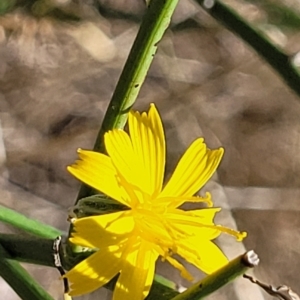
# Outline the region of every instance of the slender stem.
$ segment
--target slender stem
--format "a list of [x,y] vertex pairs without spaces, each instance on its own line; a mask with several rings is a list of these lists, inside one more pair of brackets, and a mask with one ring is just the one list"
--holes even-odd
[[16,3],[16,1],[14,0],[2,0],[0,3],[0,15],[2,15],[8,12],[13,8]]
[[267,61],[270,65],[282,78],[290,88],[300,96],[300,74],[296,67],[292,63],[290,56],[286,55],[283,51],[279,49],[274,45],[262,34],[252,26],[245,20],[226,5],[217,0],[194,0],[199,4],[212,16],[218,20],[230,30],[240,37],[246,42],[263,58]]
[[202,280],[192,285],[189,289],[173,298],[171,300],[198,300],[202,299],[206,297],[226,284],[232,281],[238,277],[246,272],[249,268],[253,268],[254,266],[258,265],[259,261],[258,256],[251,250],[229,262],[227,265],[210,275],[206,277]]
[[[100,152],[105,152],[105,148],[103,142],[104,133],[115,128],[122,129],[127,121],[128,114],[138,95],[157,49],[158,44],[169,25],[172,15],[179,0],[151,0],[144,17],[138,33],[121,74],[113,95],[108,107],[94,146],[94,150]],[[78,196],[78,200],[91,195],[95,192],[83,183]]]
[[109,105],[98,136],[95,145],[94,150],[104,152],[103,136],[105,132],[114,128],[123,128],[127,120],[128,113],[135,101],[149,69],[157,49],[158,44],[169,25],[172,15],[177,4],[178,0],[152,0],[149,6],[131,50]]
[[26,300],[54,300],[27,272],[18,262],[7,258],[9,255],[4,248],[0,244],[0,275],[13,289],[20,297],[21,299]]
[[62,232],[55,228],[51,226],[45,224],[36,220],[31,219],[13,210],[12,210],[0,205],[0,221],[7,223],[16,227],[22,230],[37,236],[47,238],[54,238],[58,236],[62,235]]
[[23,236],[12,234],[4,234],[0,233],[0,243],[2,247],[6,250],[6,256],[5,257],[23,262],[41,265],[55,267],[54,262],[53,248],[53,244],[54,240],[50,239],[39,238],[30,236]]

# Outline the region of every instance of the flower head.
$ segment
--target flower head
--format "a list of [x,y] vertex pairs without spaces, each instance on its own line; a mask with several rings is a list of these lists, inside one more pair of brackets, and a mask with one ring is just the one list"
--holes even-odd
[[[164,185],[164,177],[166,150],[164,132],[160,117],[153,103],[147,113],[129,112],[129,133],[122,130],[113,130],[106,133],[104,137],[107,155],[79,149],[79,160],[68,169],[76,178],[127,206],[129,210],[77,219],[73,222],[75,230],[70,238],[71,242],[86,247],[99,249],[95,253],[77,265],[65,275],[71,282],[71,295],[78,295],[91,292],[102,286],[119,274],[113,296],[113,300],[141,300],[147,296],[153,281],[156,260],[160,256],[181,271],[182,276],[192,280],[192,276],[172,255],[177,254],[206,273],[211,273],[228,263],[222,251],[211,241],[224,232],[234,235],[241,241],[245,234],[214,224],[213,219],[220,208],[213,208],[209,193],[204,197],[194,196],[212,176],[220,162],[223,154],[223,148],[212,150],[208,149],[202,138],[196,139],[184,153],[168,182]],[[177,208],[185,202],[206,202],[210,208],[186,211]]]

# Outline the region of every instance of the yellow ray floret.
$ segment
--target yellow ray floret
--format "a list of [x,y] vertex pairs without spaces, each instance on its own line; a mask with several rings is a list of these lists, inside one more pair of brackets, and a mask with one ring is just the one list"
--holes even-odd
[[[208,149],[202,138],[196,139],[184,153],[168,182],[163,187],[166,153],[165,138],[161,120],[155,106],[151,104],[149,111],[142,113],[135,111],[129,112],[129,133],[122,130],[113,130],[106,133],[104,139],[107,155],[79,149],[79,160],[67,169],[77,178],[86,184],[127,206],[129,210],[102,215],[82,218],[73,221],[74,229],[70,241],[75,244],[94,249],[96,252],[69,271],[65,276],[71,283],[71,295],[79,295],[91,292],[107,283],[114,277],[119,275],[115,286],[113,300],[143,300],[148,294],[154,278],[156,260],[160,256],[179,270],[184,277],[192,281],[191,276],[184,266],[173,257],[175,253],[206,273],[211,273],[228,263],[224,253],[211,241],[224,232],[234,236],[241,241],[247,234],[214,224],[214,216],[221,208],[214,208],[209,192],[204,198],[194,195],[204,186],[214,173],[220,162],[224,152],[223,147],[215,150]],[[205,202],[210,207],[191,211],[183,211],[177,207],[186,202]]]

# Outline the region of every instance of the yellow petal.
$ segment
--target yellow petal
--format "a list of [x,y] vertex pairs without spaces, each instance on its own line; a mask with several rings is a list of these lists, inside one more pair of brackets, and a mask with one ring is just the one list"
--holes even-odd
[[177,253],[190,263],[194,265],[205,273],[210,274],[221,268],[227,264],[228,260],[221,250],[212,242],[203,240],[198,240],[195,245],[195,241],[189,245],[192,249],[194,253],[188,251],[184,248],[178,247],[178,251]]
[[144,241],[142,241],[137,245],[133,246],[126,256],[123,259],[123,263],[121,273],[119,277],[114,291],[113,300],[143,300],[148,294],[150,290],[153,280],[155,271],[155,264],[158,254],[151,248],[153,248],[152,244]]
[[222,233],[226,233],[235,237],[237,241],[241,241],[247,236],[247,232],[242,232],[229,228],[219,225],[215,225],[213,221],[216,212],[220,211],[220,208],[209,208],[205,209],[201,209],[197,210],[185,211],[178,209],[169,209],[165,216],[173,225],[174,228],[178,227],[182,232],[190,233],[190,236],[194,236],[197,240],[204,238],[209,240],[213,239],[217,237]]
[[159,197],[160,198],[173,196],[174,197],[179,196],[183,197],[186,196],[188,197],[194,195],[199,189],[203,187],[213,174],[218,166],[222,157],[224,151],[222,147],[216,150],[211,150],[207,148],[204,142],[203,138],[198,138],[200,139],[195,140],[186,151],[180,160],[173,174],[168,183],[167,183]]
[[165,141],[163,129],[160,117],[153,103],[149,108],[149,113],[142,113],[131,111],[129,114],[129,128],[130,136],[125,132],[121,130],[114,130],[105,134],[105,144],[107,151],[115,166],[128,183],[138,188],[147,194],[155,197],[161,190],[164,175],[165,159]]
[[64,275],[65,279],[67,277],[71,284],[70,286],[71,290],[68,294],[72,296],[76,296],[92,292],[105,284],[111,280],[120,270],[120,253],[116,252],[113,245],[111,248],[106,249],[102,249],[97,252],[81,262]]
[[129,197],[122,187],[120,185],[117,178],[117,172],[111,161],[109,157],[103,154],[95,152],[78,149],[78,152],[80,160],[78,160],[72,165],[68,167],[68,171],[74,176],[81,181],[112,198],[128,206],[130,205]]
[[74,227],[74,231],[70,240],[72,243],[86,247],[93,248],[97,248],[101,249],[103,247],[113,245],[117,245],[121,243],[131,234],[134,228],[134,222],[130,210],[125,212],[118,212],[104,215],[87,217],[78,219],[73,222]]
[[151,104],[148,115],[146,113],[132,112],[129,115],[129,130],[134,151],[138,157],[138,159],[144,167],[146,175],[145,181],[149,183],[149,195],[157,196],[153,194],[160,192],[162,187],[164,176],[166,151],[165,146],[165,139],[163,127],[159,114],[154,104]]

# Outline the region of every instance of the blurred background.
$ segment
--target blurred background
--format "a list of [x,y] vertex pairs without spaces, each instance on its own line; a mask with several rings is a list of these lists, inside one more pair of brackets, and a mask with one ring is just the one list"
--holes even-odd
[[[248,232],[248,236],[242,244],[229,237],[222,237],[219,242],[231,259],[249,249],[254,249],[262,261],[253,273],[258,279],[276,286],[286,284],[299,294],[300,242],[300,117],[300,102],[295,93],[289,89],[278,75],[247,45],[214,19],[192,0],[180,0],[170,28],[160,44],[149,74],[134,109],[147,110],[150,102],[155,102],[161,114],[167,136],[168,158],[167,172],[171,172],[183,152],[196,137],[203,136],[210,148],[225,147],[225,155],[217,174],[205,188],[213,194],[215,204],[224,208],[217,221]],[[80,184],[66,172],[66,167],[75,160],[77,147],[92,149],[101,122],[115,86],[146,9],[144,0],[1,0],[0,6],[0,204],[11,208],[64,230],[68,230],[67,211],[74,203]],[[300,49],[300,3],[296,0],[263,0],[259,1],[225,0],[227,4],[258,29],[278,47],[293,57]],[[272,299],[245,279],[239,279],[208,299]],[[56,299],[62,299],[62,286],[57,270],[27,265],[26,267]],[[159,273],[175,280],[180,288],[189,285],[170,266],[159,262]],[[20,299],[1,279],[0,288],[3,299]],[[98,299],[110,299],[109,291],[96,292]],[[1,231],[17,232],[14,228],[0,224]],[[202,276],[190,268],[196,278]],[[93,299],[91,295],[79,299]]]

